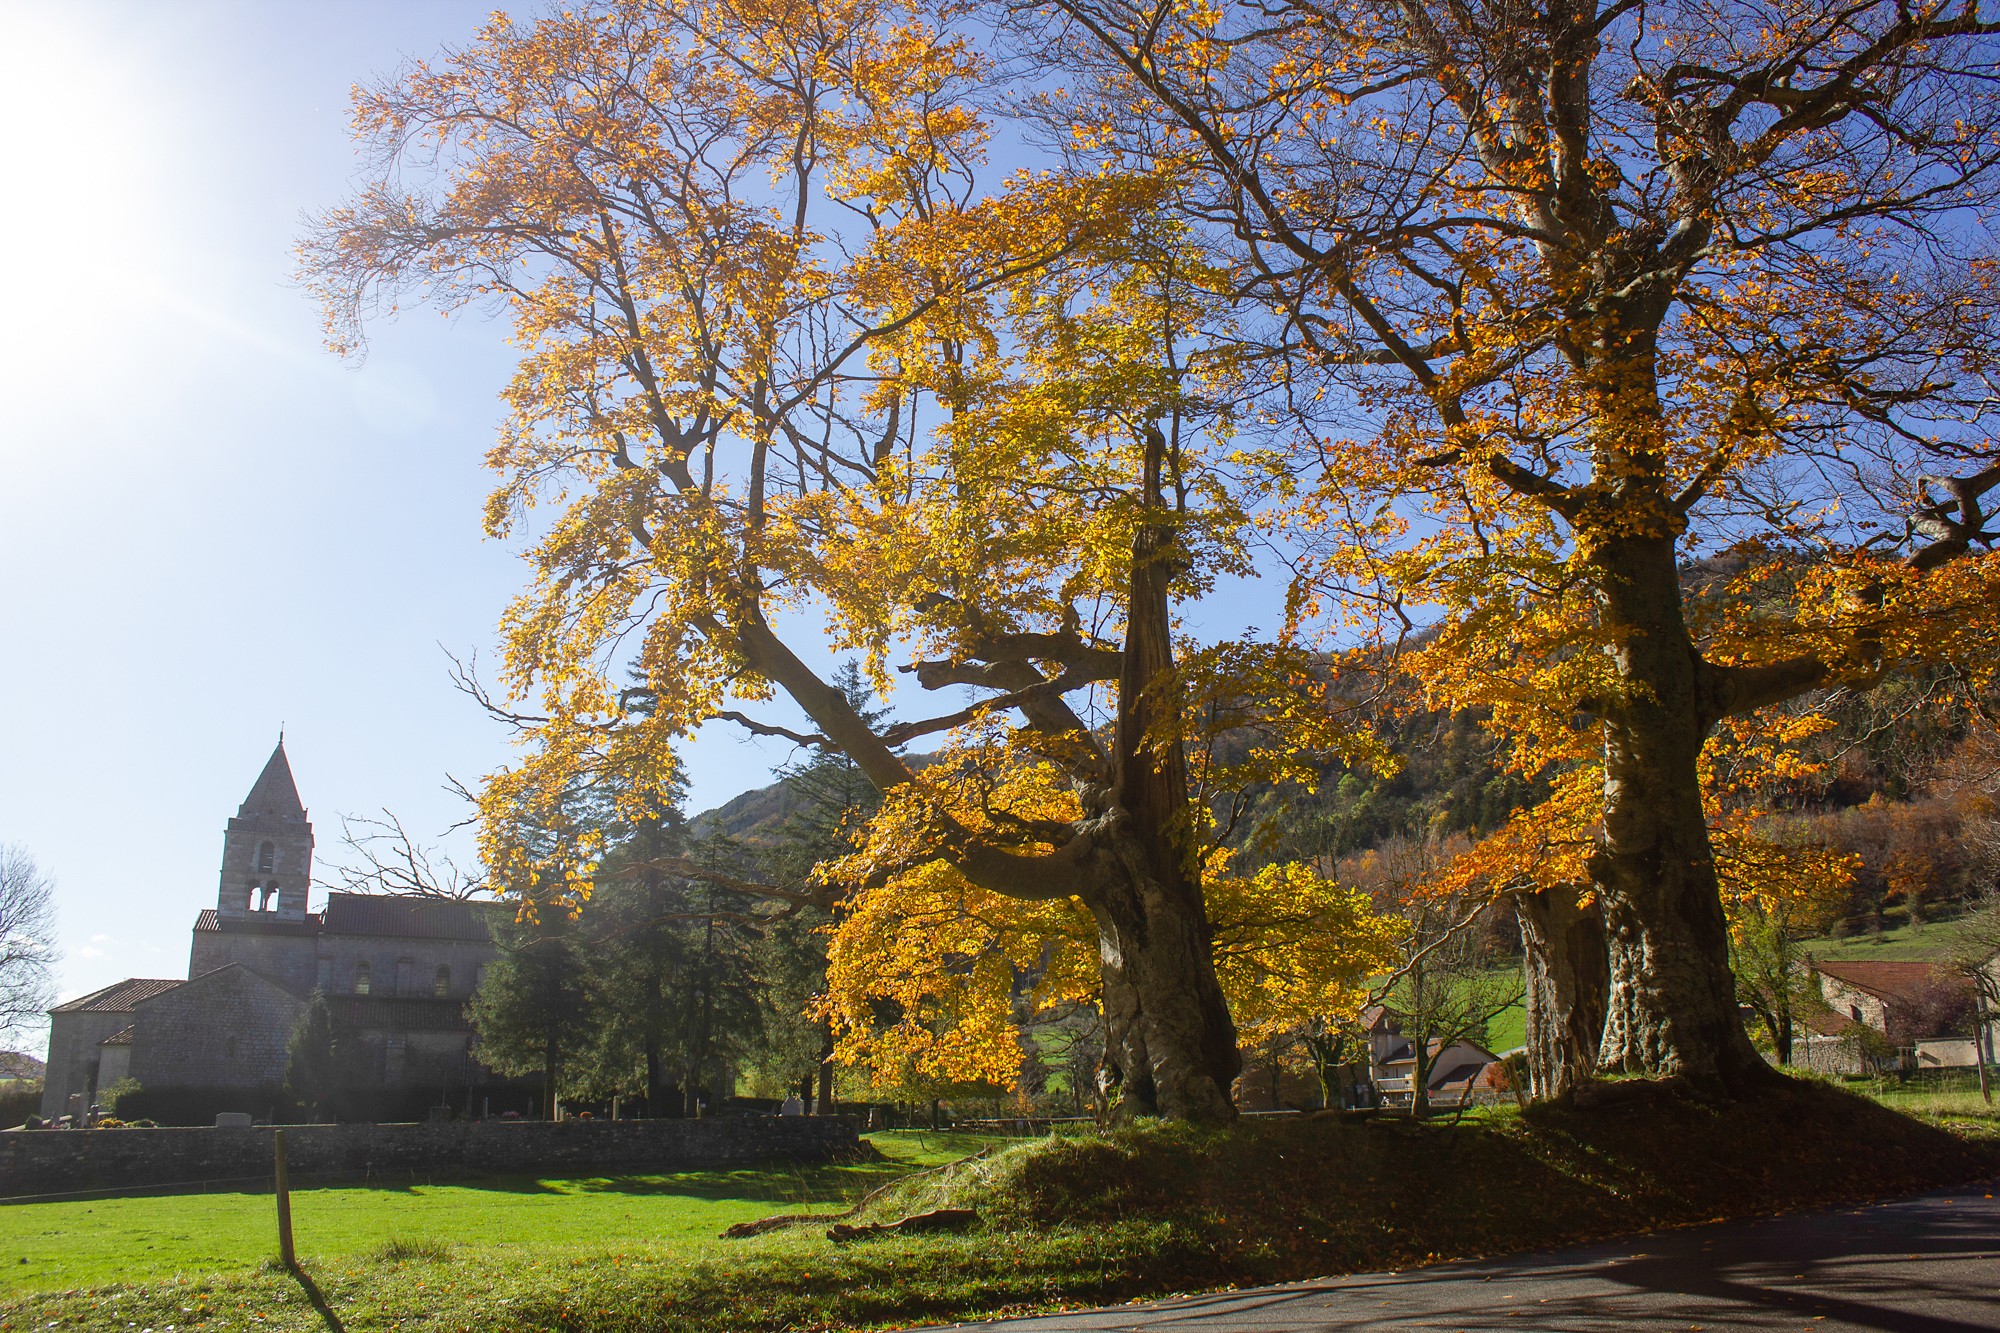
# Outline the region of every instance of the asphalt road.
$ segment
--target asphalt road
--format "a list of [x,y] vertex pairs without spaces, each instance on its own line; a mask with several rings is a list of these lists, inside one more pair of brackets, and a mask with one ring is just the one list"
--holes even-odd
[[2000,1327],[2000,1186],[1993,1183],[1885,1204],[1675,1231],[1585,1247],[1038,1318],[953,1326],[1004,1333],[1112,1333],[1126,1329],[1163,1333],[1315,1333],[1334,1330],[1532,1330],[1667,1329],[1735,1333],[1740,1330],[1895,1330],[1913,1333],[1963,1333]]

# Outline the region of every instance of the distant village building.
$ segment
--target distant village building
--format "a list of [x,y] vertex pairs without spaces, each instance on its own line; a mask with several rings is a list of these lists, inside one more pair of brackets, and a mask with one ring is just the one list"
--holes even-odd
[[1974,1038],[1937,1031],[1940,1014],[1956,1010],[1963,1030],[1970,1030],[1973,996],[1970,980],[1940,970],[1933,962],[1919,960],[1813,960],[1810,966],[1825,1008],[1802,1013],[1791,1051],[1792,1064],[1824,1073],[1854,1075],[1907,1069],[1971,1067],[1978,1057]]
[[187,979],[129,978],[53,1008],[42,1106],[45,1117],[62,1115],[78,1093],[85,1104],[121,1078],[134,1078],[155,1103],[163,1093],[191,1119],[207,1119],[216,1109],[264,1113],[281,1100],[290,1039],[313,991],[324,992],[346,1051],[357,1103],[381,1118],[409,1116],[427,1104],[457,1105],[501,1083],[471,1058],[466,1006],[485,966],[498,955],[480,904],[419,896],[331,893],[322,912],[308,911],[313,835],[281,740],[225,832],[217,905],[195,919]]
[[[1492,1098],[1502,1085],[1497,1081],[1500,1058],[1478,1044],[1464,1040],[1446,1043],[1434,1038],[1429,1041],[1429,1066],[1426,1081],[1427,1101],[1433,1105]],[[1360,1017],[1369,1044],[1372,1081],[1387,1104],[1407,1107],[1411,1103],[1417,1062],[1414,1041],[1402,1033],[1398,1016],[1391,1009],[1378,1005],[1364,1010]]]

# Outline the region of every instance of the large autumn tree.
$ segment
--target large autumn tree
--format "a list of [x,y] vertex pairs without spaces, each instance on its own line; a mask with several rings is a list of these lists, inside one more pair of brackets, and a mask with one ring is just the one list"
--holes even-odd
[[1374,634],[1402,644],[1413,627],[1437,629],[1407,660],[1442,706],[1486,705],[1528,768],[1590,762],[1598,781],[1569,903],[1529,940],[1543,949],[1596,948],[1579,915],[1601,907],[1609,956],[1600,1063],[1728,1095],[1767,1077],[1739,1019],[1699,765],[1714,730],[1816,689],[1865,687],[1899,664],[1944,654],[1991,663],[1996,572],[1984,505],[1997,483],[1995,188],[2000,186],[2000,24],[1971,2],[1283,0],[1267,3],[1053,0],[1015,30],[1069,85],[1039,110],[1064,124],[1084,168],[1158,172],[1178,211],[1234,261],[1232,296],[1268,317],[1253,339],[1272,359],[1271,421],[1296,430],[1302,625],[1324,608],[1381,607]]
[[[527,742],[523,761],[487,782],[483,849],[496,881],[590,889],[589,835],[561,836],[564,793],[595,783],[637,804],[672,786],[676,742],[718,720],[842,754],[888,797],[845,884],[774,887],[774,900],[940,882],[1021,902],[1079,902],[1092,925],[1107,1036],[1102,1093],[1111,1112],[1227,1117],[1239,1058],[1205,903],[1203,778],[1185,763],[1187,722],[1202,704],[1288,734],[1258,751],[1270,773],[1326,727],[1313,676],[1254,646],[1210,645],[1192,672],[1177,670],[1173,603],[1245,561],[1244,530],[1265,466],[1229,445],[1231,359],[1192,334],[1215,322],[1200,293],[1216,285],[1153,212],[1159,189],[1149,178],[983,177],[982,59],[899,0],[601,1],[522,25],[498,19],[465,47],[358,94],[356,130],[375,155],[374,183],[322,218],[304,253],[342,346],[357,347],[361,321],[410,291],[444,307],[494,303],[508,314],[519,349],[487,529],[528,540],[533,581],[506,617],[501,691]],[[939,715],[876,724],[812,664],[826,647],[860,650],[879,689],[894,653],[922,688],[960,695]],[[901,747],[947,736],[948,761],[915,770]],[[803,728],[766,704],[781,693],[805,715]]]

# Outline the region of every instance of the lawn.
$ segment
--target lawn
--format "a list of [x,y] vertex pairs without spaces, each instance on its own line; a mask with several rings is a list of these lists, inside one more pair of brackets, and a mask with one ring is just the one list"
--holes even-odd
[[[154,1329],[154,1333],[388,1333],[830,1333],[1387,1268],[1907,1192],[1990,1176],[2000,1165],[1995,1122],[1905,1116],[1816,1081],[1796,1081],[1754,1102],[1707,1108],[1653,1093],[1597,1114],[1547,1106],[1425,1126],[1398,1119],[1274,1118],[1209,1129],[1170,1124],[1018,1142],[938,1174],[912,1175],[909,1168],[983,1145],[983,1140],[907,1133],[874,1137],[897,1161],[864,1168],[677,1176],[653,1182],[544,1182],[520,1189],[462,1184],[400,1191],[322,1191],[351,1197],[352,1232],[335,1231],[336,1208],[301,1216],[302,1281],[254,1260],[268,1249],[269,1196],[238,1198],[243,1254],[168,1270],[157,1237],[200,1228],[176,1215],[204,1197],[124,1201],[111,1209],[123,1237],[113,1286],[0,1295],[0,1330]],[[720,1243],[712,1235],[724,1221],[805,1202],[827,1205],[901,1172],[909,1176],[869,1205],[861,1220],[889,1220],[937,1206],[974,1207],[982,1221],[972,1233],[835,1244],[815,1225]],[[21,1230],[40,1230],[54,1217],[97,1219],[105,1203],[0,1209]]]
[[[587,1249],[611,1254],[695,1256],[715,1250],[723,1228],[781,1211],[837,1211],[868,1191],[914,1169],[960,1158],[990,1142],[972,1135],[895,1131],[868,1136],[883,1158],[847,1165],[584,1179],[501,1178],[388,1187],[339,1187],[298,1190],[292,1200],[298,1252],[318,1260],[369,1256],[396,1242],[438,1246],[478,1246],[502,1263]],[[270,1194],[218,1192],[0,1206],[0,1295],[253,1270],[275,1251],[275,1204]]]
[[1830,961],[1899,961],[1932,959],[1943,955],[1955,940],[1960,921],[1944,921],[1889,927],[1878,936],[1864,933],[1843,938],[1822,937],[1805,940],[1801,946],[1816,959]]

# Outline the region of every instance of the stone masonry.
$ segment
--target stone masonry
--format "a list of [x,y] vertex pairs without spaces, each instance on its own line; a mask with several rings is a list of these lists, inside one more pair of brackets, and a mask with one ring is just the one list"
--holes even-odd
[[203,1123],[219,1110],[265,1111],[281,1101],[287,1049],[299,1015],[315,989],[327,996],[338,1036],[347,1047],[359,1105],[406,1106],[399,1119],[438,1104],[470,1108],[509,1086],[474,1061],[465,1009],[487,964],[497,957],[485,905],[420,896],[332,893],[319,913],[308,909],[314,835],[281,740],[226,829],[215,907],[198,912],[192,934],[187,979],[129,979],[51,1010],[50,1060],[41,1114],[61,1116],[76,1093],[93,1102],[101,1089],[129,1074],[147,1094],[169,1093],[181,1114]]
[[[287,1161],[293,1177],[302,1181],[463,1173],[570,1177],[595,1173],[656,1174],[686,1170],[732,1169],[770,1160],[821,1162],[863,1154],[857,1121],[849,1117],[743,1116],[697,1120],[458,1122],[385,1125],[319,1125],[286,1127]],[[206,1183],[258,1188],[270,1180],[273,1157],[272,1130],[263,1126],[246,1129],[189,1128],[25,1131],[0,1135],[0,1199],[55,1193],[134,1190]]]

